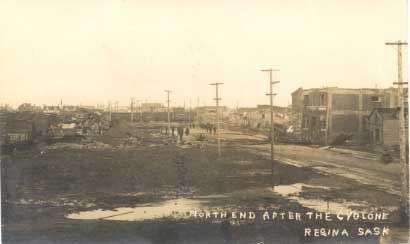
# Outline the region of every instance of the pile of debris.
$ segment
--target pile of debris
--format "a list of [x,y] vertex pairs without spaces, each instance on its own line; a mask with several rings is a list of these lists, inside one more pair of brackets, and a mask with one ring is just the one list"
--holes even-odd
[[49,150],[63,150],[70,149],[79,150],[83,149],[96,150],[103,150],[113,148],[109,145],[101,142],[93,141],[93,142],[78,144],[80,143],[70,143],[60,142],[50,145],[46,146],[42,148],[42,152]]
[[142,141],[139,139],[135,137],[130,136],[119,141],[121,141],[121,142],[119,146],[121,148],[131,148],[138,147],[142,145]]

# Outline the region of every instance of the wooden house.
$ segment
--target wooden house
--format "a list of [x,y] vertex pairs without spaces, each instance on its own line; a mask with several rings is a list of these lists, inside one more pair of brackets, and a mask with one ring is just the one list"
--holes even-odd
[[[371,144],[376,145],[384,145],[388,146],[399,145],[399,110],[396,108],[375,108],[368,117],[370,134],[370,140]],[[406,119],[407,117],[407,109],[405,112]]]

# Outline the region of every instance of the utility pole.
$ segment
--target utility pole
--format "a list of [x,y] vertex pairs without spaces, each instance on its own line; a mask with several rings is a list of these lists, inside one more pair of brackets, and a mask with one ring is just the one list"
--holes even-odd
[[220,139],[220,134],[219,111],[219,101],[222,99],[219,96],[219,85],[221,85],[224,83],[218,82],[209,84],[215,86],[216,90],[216,97],[214,99],[216,102],[216,110],[217,128],[217,133],[218,151],[218,156],[221,156]]
[[143,102],[139,100],[140,106],[139,105],[140,115],[140,122],[144,121],[143,120],[142,104],[142,103]]
[[119,101],[116,101],[115,104],[115,112],[118,112],[119,110]]
[[398,98],[399,120],[399,128],[400,156],[400,160],[402,180],[401,193],[402,197],[401,202],[401,211],[403,220],[408,223],[410,217],[409,210],[410,197],[409,194],[409,166],[407,156],[407,145],[406,136],[407,134],[406,129],[404,96],[404,92],[403,85],[408,84],[408,82],[403,82],[402,71],[402,46],[407,45],[407,42],[396,41],[398,42],[388,42],[384,44],[397,47],[397,57],[398,73],[397,82],[392,83],[395,85],[398,85]]
[[270,131],[271,151],[271,168],[272,186],[273,191],[274,189],[274,125],[273,106],[273,97],[277,94],[273,93],[273,85],[277,83],[279,83],[279,81],[273,81],[272,73],[280,70],[269,68],[271,69],[264,69],[260,71],[265,72],[269,72],[270,79],[269,80],[270,89],[268,93],[266,95],[270,96]]
[[196,115],[197,125],[199,129],[199,105],[200,107],[199,96],[197,99],[197,104]]
[[139,111],[140,117],[140,121],[141,123],[143,118],[142,117],[142,100],[135,100],[135,106],[137,106],[136,103],[140,104],[139,105]]
[[185,107],[186,109],[185,104],[185,99],[183,104],[184,118],[184,127],[186,124],[186,110]]
[[112,108],[111,101],[108,102],[109,117],[109,121],[112,121]]
[[170,131],[170,106],[169,107],[170,99],[170,93],[173,91],[169,90],[165,90],[165,91],[167,94],[167,115],[168,127],[167,134],[169,137]]
[[188,120],[188,127],[191,127],[191,100],[189,100],[189,105]]
[[134,99],[132,96],[131,100],[130,111],[130,115],[131,117],[130,118],[132,124],[134,120],[133,112],[134,104]]

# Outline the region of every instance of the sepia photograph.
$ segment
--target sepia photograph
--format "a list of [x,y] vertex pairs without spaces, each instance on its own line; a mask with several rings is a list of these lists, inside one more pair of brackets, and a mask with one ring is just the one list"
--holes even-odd
[[402,0],[197,0],[1,0],[0,5],[0,149],[1,183],[1,244],[105,244],[112,243],[163,244],[300,244],[401,244],[410,243],[409,145],[408,116],[408,0]]

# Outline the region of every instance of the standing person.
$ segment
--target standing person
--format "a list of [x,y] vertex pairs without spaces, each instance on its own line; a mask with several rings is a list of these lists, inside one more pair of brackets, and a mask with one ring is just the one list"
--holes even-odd
[[181,141],[182,141],[183,135],[183,128],[182,127],[178,127],[178,133],[180,140]]
[[189,136],[190,130],[188,126],[185,130],[185,135],[188,136]]
[[173,138],[175,135],[174,134],[175,128],[173,125],[171,128]]
[[216,134],[217,128],[218,127],[214,126],[213,127],[214,134]]

